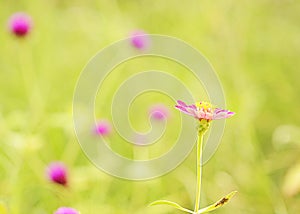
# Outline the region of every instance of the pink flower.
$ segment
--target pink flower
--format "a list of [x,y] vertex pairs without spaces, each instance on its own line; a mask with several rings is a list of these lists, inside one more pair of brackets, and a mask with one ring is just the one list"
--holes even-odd
[[148,47],[149,45],[149,39],[147,35],[144,31],[140,30],[136,30],[138,31],[134,31],[131,35],[131,44],[136,48],[142,50]]
[[27,35],[31,29],[32,25],[32,22],[31,17],[24,13],[19,12],[12,15],[9,20],[9,28],[12,33],[19,37],[23,37]]
[[210,103],[204,102],[196,102],[198,103],[192,105],[188,105],[182,101],[178,100],[177,103],[177,105],[175,107],[184,113],[190,115],[199,120],[205,119],[205,120],[209,121],[213,120],[222,119],[228,118],[234,115],[235,113],[230,111],[218,108],[214,108]]
[[150,116],[157,120],[162,120],[167,119],[170,115],[169,109],[164,105],[162,104],[157,104],[150,107],[149,112]]
[[49,180],[53,182],[61,185],[66,186],[68,181],[67,176],[67,169],[65,165],[63,163],[59,162],[53,162],[48,166],[47,173]]
[[79,211],[76,210],[72,208],[66,207],[62,207],[58,209],[57,209],[54,214],[79,214]]
[[102,120],[100,121],[96,124],[96,125],[94,130],[96,134],[104,136],[108,136],[112,131],[112,128],[110,122],[106,120]]

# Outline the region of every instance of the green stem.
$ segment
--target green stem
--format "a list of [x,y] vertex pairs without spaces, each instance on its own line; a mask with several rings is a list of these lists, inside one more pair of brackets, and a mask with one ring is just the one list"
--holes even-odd
[[202,170],[202,165],[201,167],[202,161],[202,156],[203,138],[204,132],[200,131],[198,132],[197,149],[197,179],[196,194],[195,207],[194,212],[196,213],[199,211],[200,207],[200,202],[201,188]]

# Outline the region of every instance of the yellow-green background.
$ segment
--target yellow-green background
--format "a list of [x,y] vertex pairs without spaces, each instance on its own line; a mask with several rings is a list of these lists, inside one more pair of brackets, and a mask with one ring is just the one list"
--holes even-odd
[[[95,53],[110,44],[129,35],[133,29],[142,29],[149,33],[170,35],[180,38],[199,50],[209,59],[219,76],[224,88],[227,106],[238,114],[227,121],[224,137],[218,150],[210,161],[204,166],[202,206],[212,203],[228,192],[235,190],[239,192],[229,204],[214,213],[253,213],[272,214],[299,213],[300,169],[299,146],[300,128],[299,70],[300,64],[300,2],[296,0],[210,1],[181,1],[177,0],[155,1],[112,0],[108,1],[74,0],[35,0],[29,1],[1,0],[0,5],[0,165],[0,206],[4,205],[11,214],[26,213],[41,214],[52,213],[60,206],[70,206],[80,210],[82,214],[99,213],[127,213],[181,213],[169,207],[146,207],[150,202],[157,199],[168,199],[173,200],[189,208],[193,207],[195,191],[195,150],[177,169],[162,177],[148,181],[136,182],[114,178],[96,169],[87,159],[80,149],[74,133],[72,121],[72,98],[77,79],[84,66]],[[34,23],[33,29],[28,37],[21,39],[16,38],[7,31],[8,17],[18,11],[24,11],[31,15]],[[48,183],[45,177],[45,168],[53,160],[63,161],[69,168],[70,183],[68,189]],[[147,108],[143,106],[136,119],[137,124],[141,124],[141,112],[147,113]],[[168,100],[173,117],[178,117],[179,113],[172,109],[174,103]],[[131,113],[132,124],[136,122],[133,114]],[[164,69],[164,61],[159,62]],[[172,130],[177,128],[167,127]]]

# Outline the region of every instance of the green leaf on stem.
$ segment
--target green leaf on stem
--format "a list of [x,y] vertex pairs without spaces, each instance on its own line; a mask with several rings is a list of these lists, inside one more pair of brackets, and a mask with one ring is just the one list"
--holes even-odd
[[206,213],[214,210],[228,203],[231,198],[238,192],[236,191],[234,191],[230,193],[219,200],[215,203],[211,205],[201,209],[196,213],[199,214]]
[[150,204],[149,205],[149,206],[160,205],[166,205],[171,206],[179,210],[189,213],[194,214],[194,212],[181,206],[178,204],[177,203],[166,200],[159,200],[155,201]]

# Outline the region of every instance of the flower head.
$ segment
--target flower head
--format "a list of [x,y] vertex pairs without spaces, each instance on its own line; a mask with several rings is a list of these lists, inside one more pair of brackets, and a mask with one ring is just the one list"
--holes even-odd
[[157,104],[152,106],[151,106],[149,110],[149,114],[152,115],[150,116],[157,120],[163,120],[167,119],[170,115],[169,109],[164,105],[162,104]]
[[79,214],[79,211],[76,210],[72,208],[66,207],[62,207],[58,209],[57,209],[54,214]]
[[131,35],[131,44],[137,49],[143,50],[144,49],[148,47],[149,43],[149,39],[147,35],[144,31],[140,30],[136,30],[138,31],[134,31]]
[[178,100],[177,103],[177,105],[175,107],[184,113],[192,116],[197,119],[201,121],[202,120],[210,121],[212,120],[223,119],[228,118],[234,115],[235,113],[230,111],[218,108],[216,108],[209,103],[207,102],[196,102],[198,103],[192,105],[188,105],[182,101]]
[[19,37],[23,37],[27,35],[31,29],[32,25],[32,22],[31,17],[24,13],[19,12],[12,15],[9,20],[9,28],[12,33]]
[[67,169],[65,165],[63,163],[59,162],[52,162],[48,167],[47,171],[48,177],[52,182],[65,186],[67,185],[67,180],[68,182],[67,175]]
[[99,121],[96,125],[94,129],[94,132],[99,135],[105,136],[109,135],[112,131],[112,128],[110,122],[106,120],[103,120]]

